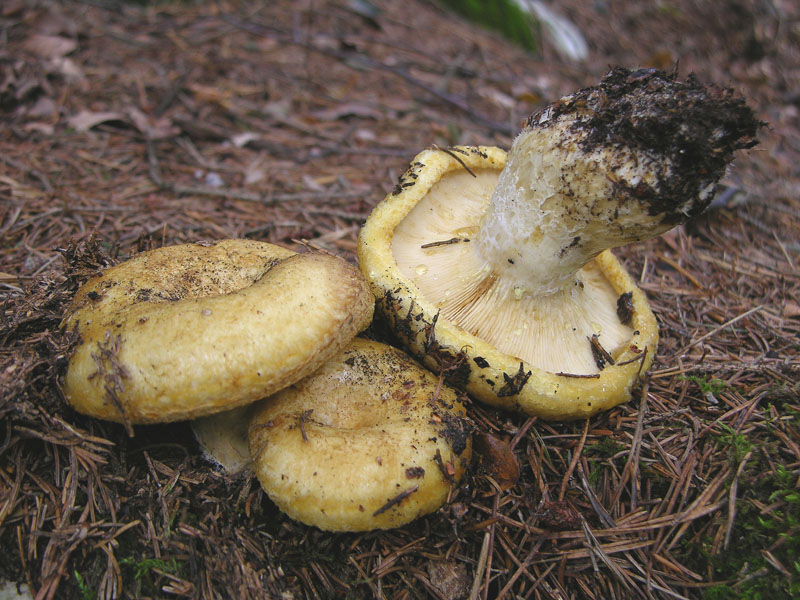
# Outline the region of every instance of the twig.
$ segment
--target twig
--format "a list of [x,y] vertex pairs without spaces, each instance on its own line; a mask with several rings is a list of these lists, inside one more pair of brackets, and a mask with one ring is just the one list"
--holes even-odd
[[764,308],[764,305],[759,305],[729,320],[685,346],[673,354],[673,357],[681,356],[689,349],[719,332],[725,328],[735,323]]
[[437,448],[434,459],[442,474],[445,479],[450,483],[454,483],[454,477],[455,473],[452,466],[452,464],[448,470],[448,464],[445,464],[443,459],[439,448]]
[[134,430],[126,408],[118,395],[124,391],[124,380],[129,378],[129,374],[126,368],[119,360],[119,354],[122,343],[122,337],[113,335],[110,330],[105,332],[104,341],[97,343],[98,353],[90,353],[98,369],[89,376],[90,380],[100,376],[103,382],[106,395],[117,410],[122,423],[129,437],[134,437]]
[[729,494],[728,509],[728,515],[725,538],[723,546],[726,551],[728,549],[732,533],[736,511],[736,499],[739,479],[747,462],[750,458],[752,454],[752,449],[743,457],[738,467],[730,487]]
[[14,483],[10,490],[7,487],[5,493],[6,498],[5,502],[0,510],[0,527],[1,527],[7,515],[11,513],[16,503],[21,486],[23,471],[20,467],[21,462],[19,453],[16,454],[15,469],[16,474]]
[[629,359],[625,361],[616,363],[618,367],[627,365],[637,361],[643,362],[647,354],[647,348],[645,348],[644,351],[639,352],[634,358]]
[[[146,141],[146,146],[148,162],[148,173],[151,180],[161,190],[168,191],[177,195],[194,195],[239,200],[267,205],[275,205],[290,201],[303,201],[319,199],[346,198],[364,197],[365,191],[328,191],[262,195],[224,188],[215,188],[204,186],[187,186],[166,181],[162,178],[159,163],[152,140],[148,137]],[[345,211],[322,208],[307,208],[303,211],[312,214],[323,214],[353,220],[365,220],[366,215]]]
[[582,463],[578,463],[578,474],[580,475],[581,483],[585,494],[589,500],[595,512],[603,523],[608,528],[616,528],[617,524],[612,517],[601,504],[592,490],[587,477]]
[[[618,566],[613,562],[603,549],[601,545],[588,526],[585,520],[583,522],[583,529],[588,545],[589,550],[598,556],[601,560],[610,570],[625,588],[629,593],[636,589],[632,587],[632,583],[629,578],[628,574],[620,570]],[[642,595],[640,591],[638,595]]]
[[636,427],[627,460],[621,476],[619,484],[611,500],[611,506],[616,504],[628,479],[631,481],[631,510],[635,510],[637,505],[636,503],[637,495],[635,474],[638,470],[638,465],[641,447],[643,426],[645,414],[647,410],[647,403],[648,385],[645,384],[642,388],[639,409],[637,417]]
[[569,466],[563,477],[558,499],[559,502],[563,501],[569,481],[581,455],[588,433],[589,423],[589,419],[586,419],[582,435],[578,445],[573,452],[573,456]]
[[600,378],[600,374],[577,374],[562,372],[557,372],[556,375],[570,378],[589,379],[595,379]]
[[[348,561],[354,566],[360,575],[362,580],[370,587],[373,593],[375,598],[383,598],[382,594],[377,593],[379,592],[378,588],[373,581],[373,579],[369,577],[355,558],[352,555],[348,557]],[[380,582],[380,579],[377,580]]]
[[48,178],[41,172],[5,155],[4,153],[0,152],[0,159],[9,166],[27,173],[36,179],[41,183],[42,187],[45,192],[52,192],[53,188]]
[[[540,539],[532,550],[499,593],[496,600],[502,600],[511,589],[513,585],[526,568],[531,561],[533,556],[538,550],[544,537],[540,538]],[[535,590],[539,585],[556,566],[556,563],[552,563],[545,571],[542,575],[538,577],[533,585],[528,591],[529,594]]]
[[[496,522],[493,522],[489,527],[488,533],[489,539],[486,563],[485,572],[486,581],[483,585],[483,600],[488,600],[489,584],[491,576],[491,569],[494,553],[496,530]],[[495,486],[495,493],[493,497],[492,512],[492,517],[500,516],[498,513],[500,493],[499,487]]]
[[691,503],[689,507],[682,512],[674,516],[673,521],[673,531],[675,532],[671,539],[665,538],[654,551],[659,552],[665,547],[669,550],[677,543],[694,520],[719,509],[724,503],[712,500],[712,499],[718,492],[730,473],[729,469],[726,465],[717,475],[703,490],[697,498]]
[[261,25],[241,22],[228,15],[222,15],[221,19],[237,28],[255,35],[272,39],[279,38],[282,42],[301,46],[305,48],[326,56],[340,60],[342,64],[356,68],[367,68],[385,71],[402,79],[408,84],[421,89],[463,112],[477,123],[491,130],[507,135],[515,133],[510,126],[496,122],[473,110],[462,99],[432,87],[421,81],[398,67],[385,64],[365,55],[341,52],[324,46],[316,46],[306,39],[295,39],[279,30]]
[[190,71],[186,70],[178,77],[174,84],[170,86],[167,92],[161,100],[153,113],[155,117],[160,117],[174,101],[178,94],[182,89],[186,80],[190,76]]
[[695,277],[688,271],[675,261],[663,255],[658,258],[663,261],[680,273],[688,280],[698,289],[705,289],[705,286]]
[[632,573],[631,576],[632,578],[641,582],[646,585],[648,590],[652,588],[653,589],[663,593],[677,600],[690,600],[688,597],[677,593],[661,585],[658,585],[649,580],[648,580],[641,576]]
[[420,248],[425,249],[437,247],[459,243],[464,242],[468,242],[471,240],[468,238],[455,237],[445,240],[426,243],[421,245]]
[[381,507],[374,512],[372,516],[377,516],[385,512],[394,506],[398,504],[418,490],[419,486],[418,484],[401,492],[387,502]]
[[522,426],[518,430],[515,434],[512,439],[509,443],[509,449],[513,450],[522,439],[527,434],[530,429],[538,419],[537,417],[529,417]]
[[307,444],[309,442],[305,428],[305,424],[313,412],[313,409],[308,409],[303,412],[298,418],[299,427],[303,441]]
[[782,253],[787,262],[792,270],[795,271],[795,266],[788,253],[784,245],[778,237],[776,232],[773,230],[772,234]]
[[453,150],[449,148],[442,148],[434,144],[433,147],[435,149],[443,152],[449,155],[461,165],[473,178],[477,177],[475,173],[471,170],[461,158],[457,156]]
[[488,530],[484,535],[484,536],[478,560],[476,565],[476,569],[471,590],[469,596],[469,600],[477,600],[479,595],[484,573],[486,566],[488,557],[489,549],[490,532]]

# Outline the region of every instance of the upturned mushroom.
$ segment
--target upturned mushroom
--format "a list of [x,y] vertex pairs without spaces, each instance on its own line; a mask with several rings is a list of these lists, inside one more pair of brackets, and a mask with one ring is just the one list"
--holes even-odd
[[608,249],[656,236],[702,212],[710,204],[716,185],[737,150],[753,146],[759,123],[743,100],[728,89],[702,85],[691,75],[686,82],[659,71],[614,69],[599,84],[566,97],[529,118],[508,153],[493,147],[461,147],[425,150],[415,158],[393,191],[376,207],[360,233],[359,263],[385,316],[407,349],[485,403],[550,419],[579,419],[628,400],[636,381],[652,364],[658,340],[658,325],[643,293]]
[[185,244],[148,251],[108,269],[79,290],[64,320],[64,327],[76,331],[80,339],[69,361],[63,387],[67,401],[81,413],[126,424],[159,423],[193,419],[243,406],[272,394],[316,370],[371,322],[375,302],[358,270],[340,258],[316,253],[298,254],[275,245],[247,240],[225,240],[212,244]]

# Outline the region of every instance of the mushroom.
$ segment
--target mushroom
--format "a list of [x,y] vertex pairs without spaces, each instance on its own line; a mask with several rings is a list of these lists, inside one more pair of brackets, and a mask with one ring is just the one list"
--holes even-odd
[[333,531],[361,531],[397,527],[438,509],[447,499],[454,485],[459,481],[471,457],[471,426],[455,392],[400,350],[378,342],[355,337],[351,344],[311,375],[260,403],[249,429],[249,441],[255,473],[269,496],[281,510],[300,522]]
[[246,240],[225,240],[212,244],[185,244],[152,250],[112,267],[80,288],[64,320],[64,326],[77,332],[80,339],[69,361],[63,387],[66,399],[78,412],[126,424],[159,423],[192,419],[243,406],[265,397],[311,373],[341,349],[372,320],[374,301],[359,270],[338,257],[316,253],[298,254],[274,245]]
[[359,242],[360,266],[378,300],[378,306],[408,350],[486,403],[550,419],[573,419],[588,416],[630,399],[634,383],[651,365],[657,347],[658,325],[645,297],[609,249],[656,236],[702,212],[711,202],[716,184],[736,150],[752,146],[759,123],[743,100],[727,89],[701,85],[692,75],[684,82],[657,70],[630,71],[614,68],[598,86],[577,91],[529,118],[507,154],[495,147],[432,148],[419,154],[401,177],[397,186],[373,211],[362,230]]
[[244,473],[252,468],[252,460],[247,439],[250,423],[260,401],[224,411],[191,420],[191,428],[203,452],[205,458],[219,469],[232,476]]

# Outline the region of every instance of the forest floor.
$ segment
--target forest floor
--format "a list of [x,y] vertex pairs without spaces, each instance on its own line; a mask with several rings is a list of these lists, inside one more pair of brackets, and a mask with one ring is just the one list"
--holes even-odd
[[[0,580],[20,584],[35,598],[558,598],[800,598],[800,41],[800,7],[787,0],[625,2],[564,0],[556,6],[587,38],[590,55],[579,61],[564,58],[545,31],[536,53],[527,52],[427,1],[353,0],[158,2],[7,0],[0,7],[0,544]],[[763,122],[759,145],[737,157],[710,212],[659,238],[616,251],[647,294],[662,329],[655,365],[632,401],[585,421],[550,424],[468,403],[479,434],[500,444],[502,457],[479,453],[447,506],[400,529],[335,535],[296,523],[278,511],[252,476],[228,477],[204,460],[187,424],[124,427],[78,415],[59,391],[71,341],[58,326],[76,287],[101,268],[149,247],[242,236],[295,249],[320,248],[354,262],[358,229],[418,151],[433,145],[484,144],[507,148],[525,117],[565,94],[598,81],[611,65],[661,68],[731,87],[743,94]],[[497,478],[514,466],[520,473],[510,485],[498,485]]]

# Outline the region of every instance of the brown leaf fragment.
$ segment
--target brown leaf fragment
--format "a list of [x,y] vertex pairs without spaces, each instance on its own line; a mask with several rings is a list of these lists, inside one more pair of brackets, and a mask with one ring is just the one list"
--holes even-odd
[[405,473],[407,479],[416,479],[424,477],[425,473],[424,468],[418,466],[414,466],[406,469]]
[[88,83],[85,75],[81,67],[69,57],[55,57],[43,63],[43,67],[46,73],[60,75],[69,82],[80,85],[81,89],[85,90]]
[[784,305],[782,315],[787,318],[791,318],[800,316],[800,304],[793,302],[789,301]]
[[503,371],[504,385],[497,393],[498,397],[507,397],[516,395],[520,393],[530,377],[532,373],[530,370],[526,371],[525,372],[523,363],[521,361],[518,372],[512,376],[510,376]]
[[561,530],[570,530],[578,528],[581,523],[581,515],[571,505],[564,501],[550,501],[543,504],[537,514],[541,524],[548,529]]
[[599,338],[597,334],[593,334],[589,340],[592,353],[598,368],[602,370],[607,364],[614,365],[615,361],[608,351],[603,347],[599,341]]
[[136,128],[143,134],[153,140],[159,140],[168,138],[179,134],[179,129],[173,125],[171,121],[165,117],[155,118],[150,117],[136,107],[132,106],[127,109],[127,116]]
[[42,96],[33,104],[28,109],[25,114],[28,118],[45,119],[51,118],[58,112],[58,108],[52,98],[48,98],[47,96]]
[[126,118],[121,112],[96,112],[87,110],[83,110],[67,118],[67,124],[71,127],[80,132],[85,132],[100,124],[111,121],[121,121]]
[[625,292],[618,297],[617,302],[617,315],[621,323],[629,326],[634,313],[634,309],[632,297],[632,292]]
[[28,38],[24,44],[24,49],[41,58],[49,59],[66,56],[72,52],[77,48],[77,43],[73,40],[62,36],[52,35],[33,34]]
[[428,576],[431,584],[440,592],[441,596],[447,600],[458,600],[466,597],[470,587],[470,583],[468,570],[465,564],[454,561],[444,560],[435,560],[427,563]]
[[475,436],[474,443],[474,449],[480,458],[481,463],[486,473],[499,484],[501,490],[506,491],[516,484],[520,474],[520,468],[516,457],[507,442],[487,433],[480,433]]

